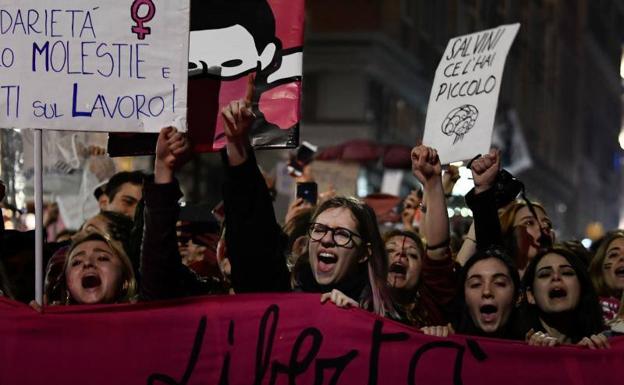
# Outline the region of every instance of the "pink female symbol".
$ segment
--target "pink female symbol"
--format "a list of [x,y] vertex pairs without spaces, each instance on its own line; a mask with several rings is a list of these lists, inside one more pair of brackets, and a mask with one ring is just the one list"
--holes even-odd
[[[156,7],[152,1],[153,0],[134,0],[134,1],[131,7],[131,15],[132,19],[136,22],[136,26],[131,27],[131,32],[137,34],[138,39],[143,40],[145,39],[145,35],[149,35],[151,32],[151,28],[143,25],[151,20],[152,20],[156,12]],[[141,18],[138,13],[138,12],[142,5],[146,5],[148,8],[147,14]]]

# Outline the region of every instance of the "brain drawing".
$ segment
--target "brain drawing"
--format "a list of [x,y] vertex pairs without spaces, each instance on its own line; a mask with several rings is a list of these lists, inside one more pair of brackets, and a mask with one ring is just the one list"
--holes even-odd
[[454,144],[461,140],[466,133],[474,127],[479,113],[477,108],[472,105],[466,104],[451,110],[444,120],[441,128],[443,133],[448,136],[456,135],[453,144]]

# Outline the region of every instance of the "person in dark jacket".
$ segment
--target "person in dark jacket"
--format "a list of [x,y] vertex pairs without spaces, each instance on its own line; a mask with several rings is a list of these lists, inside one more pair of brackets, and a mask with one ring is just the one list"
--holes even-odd
[[175,170],[183,165],[188,158],[190,147],[184,133],[178,132],[174,127],[165,127],[160,132],[157,143],[153,178],[147,178],[144,185],[143,196],[145,200],[144,219],[144,230],[141,251],[139,300],[159,300],[215,293],[222,294],[227,292],[218,281],[202,278],[182,263],[182,258],[179,252],[176,225],[180,210],[178,201],[182,196],[179,185],[174,176]]
[[250,144],[248,135],[255,118],[250,107],[253,91],[250,86],[244,99],[231,102],[222,112],[227,143],[222,155],[227,169],[224,190],[225,219],[227,228],[226,242],[232,269],[232,284],[236,292],[289,291],[294,289],[309,292],[325,293],[321,300],[329,299],[340,305],[348,302],[374,311],[378,314],[392,313],[392,303],[386,283],[387,259],[377,225],[374,211],[361,202],[353,198],[337,197],[322,203],[314,212],[308,233],[310,239],[306,252],[299,259],[293,270],[295,287],[291,286],[290,272],[287,267],[287,239],[276,219],[268,190],[256,163]]

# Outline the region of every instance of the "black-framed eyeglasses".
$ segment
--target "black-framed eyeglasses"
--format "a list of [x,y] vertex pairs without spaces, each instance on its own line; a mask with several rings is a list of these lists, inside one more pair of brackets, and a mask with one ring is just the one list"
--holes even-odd
[[354,237],[362,239],[360,235],[349,230],[345,228],[339,227],[334,228],[318,223],[311,223],[309,228],[308,233],[311,239],[315,241],[320,241],[324,237],[327,232],[331,232],[334,243],[338,246],[346,246],[350,244]]

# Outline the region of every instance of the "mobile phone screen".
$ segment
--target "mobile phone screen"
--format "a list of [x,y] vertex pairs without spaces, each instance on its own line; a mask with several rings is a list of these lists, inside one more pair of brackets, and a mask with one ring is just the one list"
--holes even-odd
[[316,191],[318,190],[316,182],[302,182],[297,184],[297,195],[296,193],[297,198],[301,198],[300,197],[309,202],[313,205],[316,205],[318,192]]

